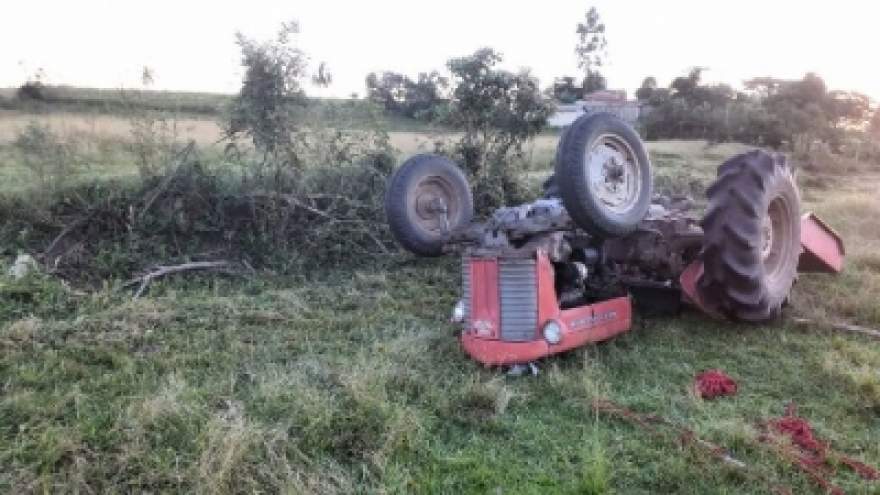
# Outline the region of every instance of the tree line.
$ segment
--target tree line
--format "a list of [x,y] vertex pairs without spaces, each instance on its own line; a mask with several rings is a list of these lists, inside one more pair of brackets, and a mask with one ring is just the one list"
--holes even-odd
[[[734,141],[776,147],[797,148],[818,141],[826,143],[835,151],[840,151],[854,132],[864,127],[871,117],[870,99],[865,95],[849,91],[829,90],[823,79],[814,73],[809,73],[799,80],[786,80],[768,77],[755,78],[745,81],[743,90],[736,90],[725,84],[706,84],[702,82],[703,68],[697,66],[686,75],[674,79],[668,87],[660,88],[653,77],[646,78],[636,93],[637,98],[645,107],[641,121],[645,135],[650,139],[706,139],[712,141]],[[876,112],[872,120],[879,121]]]
[[[704,81],[705,67],[695,67],[663,88],[654,77],[646,77],[635,95],[642,110],[638,125],[646,139],[703,139],[711,141],[734,141],[777,148],[804,149],[817,142],[826,143],[834,152],[841,152],[855,141],[866,141],[875,149],[880,141],[880,108],[872,108],[872,102],[866,95],[856,92],[829,89],[819,74],[807,73],[802,79],[788,80],[771,77],[756,77],[745,81],[741,90],[726,84],[711,84]],[[419,74],[414,78],[392,71],[367,74],[366,80],[367,98],[383,107],[387,113],[430,122],[448,122],[447,115],[454,97],[456,77],[449,78],[437,71]],[[541,93],[548,103],[571,103],[608,87],[603,70],[607,56],[606,26],[596,8],[590,8],[575,28],[576,40],[574,52],[581,76],[559,76]]]

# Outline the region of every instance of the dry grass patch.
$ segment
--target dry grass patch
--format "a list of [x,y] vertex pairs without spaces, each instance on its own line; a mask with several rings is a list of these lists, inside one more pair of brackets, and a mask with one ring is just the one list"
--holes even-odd
[[42,319],[31,316],[7,324],[0,332],[0,347],[12,349],[19,348],[23,346],[31,345],[37,341],[43,324]]
[[872,346],[857,345],[857,343],[839,338],[835,338],[831,349],[824,353],[824,359],[822,364],[824,371],[839,379],[852,391],[859,404],[876,411],[880,411],[880,353]]
[[199,483],[199,490],[208,493],[236,493],[247,482],[252,474],[248,472],[253,466],[249,466],[248,457],[252,448],[258,447],[264,432],[243,416],[239,407],[230,404],[227,410],[219,413],[209,421],[204,437],[204,443],[198,463]]
[[846,258],[843,272],[836,276],[809,274],[801,275],[791,298],[796,314],[817,319],[844,319],[867,325],[880,325],[880,306],[877,302],[877,296],[880,292],[880,213],[880,204],[877,200],[876,191],[880,184],[880,177],[865,176],[857,178],[842,178],[834,192],[825,192],[812,198],[804,204],[804,209],[814,211],[836,230],[843,240],[846,248]]
[[68,342],[86,343],[119,344],[131,349],[151,352],[157,350],[156,333],[168,326],[177,315],[175,310],[167,301],[145,298],[126,302],[101,313],[80,319],[70,328],[71,332],[67,338]]
[[156,423],[160,418],[177,415],[185,415],[189,413],[188,408],[183,397],[188,387],[183,378],[176,374],[171,374],[160,389],[153,395],[144,398],[131,404],[128,408],[127,415],[134,429],[141,430]]
[[511,402],[515,395],[505,382],[505,378],[501,376],[486,380],[477,375],[472,375],[461,387],[458,398],[451,406],[457,410],[458,417],[468,422],[479,422],[491,419],[496,419],[505,414]]
[[[46,126],[63,139],[74,137],[79,139],[102,140],[109,139],[126,142],[131,140],[133,126],[130,118],[110,115],[98,115],[82,113],[55,112],[43,114],[31,114],[14,111],[0,111],[0,144],[10,144],[22,129],[33,122]],[[212,145],[222,136],[222,130],[215,119],[180,118],[175,120],[175,127],[182,141],[194,140],[200,145]]]

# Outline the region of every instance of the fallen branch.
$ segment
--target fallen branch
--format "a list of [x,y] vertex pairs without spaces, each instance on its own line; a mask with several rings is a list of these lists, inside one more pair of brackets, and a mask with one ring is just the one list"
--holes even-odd
[[174,172],[167,175],[157,187],[153,189],[147,197],[141,210],[138,216],[138,221],[142,221],[151,208],[153,204],[160,195],[165,192],[173,181],[178,175],[182,167],[185,165],[190,153],[195,149],[195,141],[191,140],[186,147],[179,152],[175,157],[176,160],[179,156],[178,164]]
[[300,201],[291,195],[284,195],[284,199],[295,206],[306,210],[319,216],[326,218],[331,218],[331,215],[326,212],[306,204]]
[[44,251],[43,256],[47,259],[63,238],[65,237],[92,219],[97,211],[93,211],[77,219],[65,226]]
[[592,404],[593,411],[604,413],[631,422],[656,433],[657,431],[656,425],[663,425],[677,430],[679,437],[683,443],[694,445],[729,466],[739,469],[744,469],[748,467],[744,462],[733,457],[722,447],[699,437],[689,429],[678,427],[662,417],[651,415],[642,415],[614,403],[606,399],[595,399]]
[[262,198],[275,200],[279,200],[295,207],[303,209],[321,217],[331,219],[332,217],[329,213],[304,203],[291,194],[264,192],[258,192],[250,195],[253,199]]
[[159,266],[154,270],[142,276],[133,279],[126,283],[123,287],[128,287],[138,284],[140,285],[133,296],[133,299],[138,299],[153,280],[172,274],[189,271],[206,270],[217,270],[231,267],[231,263],[224,260],[219,261],[191,262],[178,265],[164,266]]
[[823,326],[832,330],[860,334],[876,339],[880,339],[880,330],[870,328],[862,326],[840,322],[820,322],[806,318],[795,317],[791,320],[796,324],[804,326],[813,325]]

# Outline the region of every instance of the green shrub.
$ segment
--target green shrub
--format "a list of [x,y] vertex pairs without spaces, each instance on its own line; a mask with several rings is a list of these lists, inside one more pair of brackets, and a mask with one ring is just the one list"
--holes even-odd
[[53,191],[63,184],[65,180],[75,173],[82,165],[78,149],[78,142],[72,138],[62,142],[51,130],[48,126],[30,122],[17,136],[13,143],[13,147],[19,154],[21,163],[33,174],[39,185],[46,192]]
[[[11,254],[19,250],[37,255],[58,274],[72,280],[97,281],[127,276],[150,265],[220,258],[283,270],[311,266],[323,262],[344,262],[365,255],[388,252],[394,246],[384,222],[383,203],[386,178],[394,163],[385,133],[315,130],[305,134],[307,157],[315,164],[288,176],[262,172],[251,164],[263,162],[253,153],[244,153],[238,162],[209,161],[191,144],[175,166],[163,167],[164,173],[129,182],[105,181],[61,188],[46,196],[45,205],[36,208],[31,198],[15,197],[0,198],[0,242]],[[268,163],[268,171],[290,170]]]
[[446,117],[447,123],[463,132],[460,138],[453,142],[439,143],[438,151],[452,156],[472,178],[475,191],[475,208],[484,213],[500,205],[516,203],[523,199],[518,165],[522,164],[524,144],[543,129],[552,111],[550,104],[542,95],[537,80],[526,71],[515,74],[495,67],[502,59],[500,54],[489,48],[484,48],[467,57],[451,59],[448,66],[453,75],[454,86],[451,103]]
[[30,80],[21,85],[16,92],[16,97],[20,100],[45,101],[48,99],[47,88],[40,80]]

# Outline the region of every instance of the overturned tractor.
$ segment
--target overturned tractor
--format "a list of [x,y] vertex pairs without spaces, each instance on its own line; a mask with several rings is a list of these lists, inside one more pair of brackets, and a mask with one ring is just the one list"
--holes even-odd
[[633,303],[647,311],[677,311],[684,303],[714,316],[749,322],[766,322],[780,317],[799,271],[840,272],[844,251],[839,236],[814,215],[802,212],[794,174],[783,156],[757,150],[730,158],[719,167],[716,181],[707,189],[708,206],[700,219],[690,198],[654,197],[651,167],[643,142],[630,126],[608,113],[581,117],[564,132],[558,144],[554,174],[544,183],[545,197],[521,206],[499,208],[486,221],[474,221],[470,188],[461,170],[452,161],[437,155],[418,155],[407,160],[392,177],[386,199],[386,213],[393,235],[404,248],[424,257],[456,252],[462,256],[462,298],[453,311],[453,319],[463,326],[459,337],[466,352],[481,363],[496,365],[522,364],[592,342],[603,341],[630,329]]

